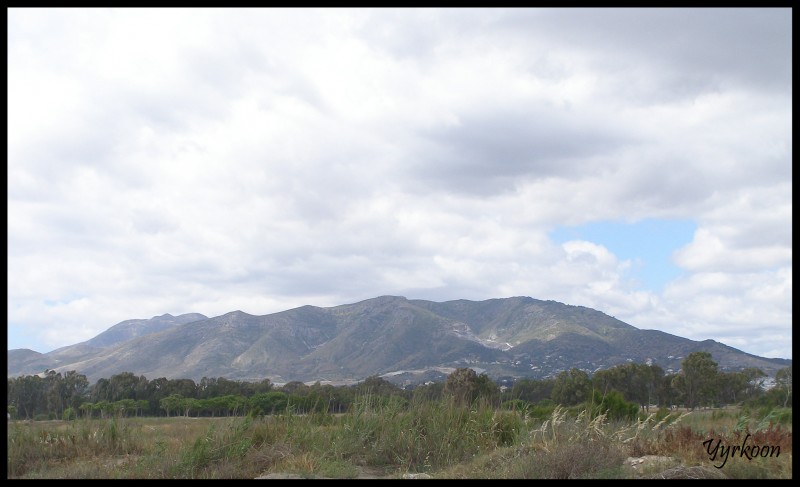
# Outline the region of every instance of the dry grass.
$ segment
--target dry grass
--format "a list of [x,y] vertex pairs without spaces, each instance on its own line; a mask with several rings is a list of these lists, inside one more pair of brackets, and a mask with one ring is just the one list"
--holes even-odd
[[[721,413],[710,411],[659,413],[634,422],[609,421],[604,415],[592,417],[557,407],[544,421],[516,412],[498,412],[486,407],[465,408],[445,403],[419,403],[407,410],[376,405],[366,400],[361,408],[344,415],[301,416],[297,415],[268,416],[263,418],[130,418],[60,422],[10,422],[8,430],[8,478],[255,478],[264,474],[289,475],[306,478],[359,478],[365,470],[389,479],[422,472],[438,478],[792,478],[792,435],[790,417],[788,424],[774,424],[752,413],[746,418],[736,411]],[[726,444],[740,444],[746,436],[751,444],[780,446],[780,456],[769,458],[729,458],[724,468],[716,468],[702,442],[714,437]],[[630,458],[647,457],[659,460],[630,466]]]

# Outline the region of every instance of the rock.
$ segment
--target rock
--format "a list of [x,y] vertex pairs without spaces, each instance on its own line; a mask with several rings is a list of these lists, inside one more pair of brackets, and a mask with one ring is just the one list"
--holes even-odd
[[403,474],[402,478],[405,479],[429,479],[433,478],[428,474],[424,473],[405,473],[407,474]]

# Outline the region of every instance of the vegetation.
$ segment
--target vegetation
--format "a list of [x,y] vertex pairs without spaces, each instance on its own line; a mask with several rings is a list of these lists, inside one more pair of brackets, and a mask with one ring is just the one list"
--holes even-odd
[[[15,419],[35,420],[8,422],[8,478],[252,478],[271,473],[291,473],[305,477],[350,478],[360,476],[394,477],[422,473],[438,478],[642,478],[647,476],[677,478],[791,478],[791,368],[780,374],[775,387],[765,391],[763,374],[756,370],[720,373],[708,355],[690,355],[677,375],[664,375],[660,368],[632,363],[590,375],[575,368],[543,381],[522,379],[503,391],[486,376],[468,368],[456,369],[444,383],[430,383],[407,391],[375,375],[355,386],[290,383],[277,387],[267,380],[255,383],[203,378],[199,385],[190,380],[148,379],[124,372],[90,386],[80,374],[54,372],[8,379],[8,412]],[[780,454],[750,458],[726,454],[722,467],[722,452],[731,445],[760,445]],[[631,465],[629,457],[658,458],[656,464]]]
[[[519,410],[498,410],[481,400],[469,406],[459,404],[453,398],[419,402],[385,401],[379,396],[358,396],[350,411],[341,415],[325,412],[300,415],[287,411],[277,415],[204,418],[169,417],[156,418],[118,417],[69,421],[13,422],[8,427],[8,478],[254,478],[266,475],[337,478],[372,477],[396,478],[411,473],[440,478],[624,478],[665,477],[792,478],[791,410],[772,410],[767,416],[743,415],[741,411],[653,412],[644,419],[614,420],[607,415],[586,413],[588,409],[555,407],[546,419],[534,418]],[[751,444],[780,448],[779,454],[764,458],[731,456],[721,469],[721,458],[712,459],[703,443],[709,440],[738,445],[747,434]],[[660,463],[642,464],[635,470],[628,457],[657,456]],[[788,414],[789,427],[772,421],[781,414]]]
[[356,396],[370,394],[383,397],[395,397],[407,401],[434,401],[450,396],[460,404],[471,404],[480,398],[496,407],[512,402],[519,408],[536,406],[547,400],[565,406],[580,405],[600,395],[612,401],[611,393],[617,393],[620,399],[637,405],[646,413],[652,405],[668,408],[684,407],[690,409],[736,405],[759,407],[792,407],[792,368],[788,367],[777,372],[774,388],[764,388],[766,375],[758,369],[748,369],[738,372],[720,372],[708,353],[698,352],[689,355],[683,362],[684,367],[677,374],[665,374],[659,366],[631,363],[596,372],[592,378],[587,372],[575,368],[559,373],[555,378],[542,380],[520,379],[503,390],[484,374],[478,374],[471,368],[458,368],[442,383],[432,383],[404,389],[378,376],[369,377],[355,386],[309,385],[295,381],[277,387],[267,379],[254,383],[217,378],[203,378],[198,384],[189,379],[149,379],[126,372],[98,381],[90,386],[85,376],[72,371],[63,374],[50,370],[42,374],[8,378],[7,409],[13,419],[57,419],[147,416],[176,416],[207,417],[276,414],[290,409],[296,413],[318,412],[345,413],[352,407]]

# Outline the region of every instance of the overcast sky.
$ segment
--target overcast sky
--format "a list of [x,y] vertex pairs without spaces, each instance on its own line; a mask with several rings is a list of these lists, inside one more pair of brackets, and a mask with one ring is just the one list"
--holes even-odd
[[641,329],[656,329],[695,340],[713,339],[758,356],[792,358],[792,74],[792,13],[790,9],[67,9],[8,9],[8,349],[27,348],[42,352],[87,340],[123,320],[195,312],[214,317],[237,309],[259,316],[307,304],[328,307],[388,294],[435,301],[526,296],[595,308]]

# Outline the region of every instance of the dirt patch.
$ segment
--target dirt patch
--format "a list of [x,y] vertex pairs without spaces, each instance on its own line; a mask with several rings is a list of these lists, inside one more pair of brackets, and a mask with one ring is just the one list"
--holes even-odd
[[724,474],[717,469],[704,466],[690,466],[682,465],[678,459],[671,457],[652,455],[648,455],[641,457],[628,457],[625,462],[625,466],[630,469],[633,478],[661,479],[712,479],[727,478]]
[[671,468],[659,473],[649,475],[647,478],[654,479],[724,479],[728,477],[718,469],[712,467],[700,466],[679,466],[677,467]]
[[[256,477],[256,479],[332,479],[331,477],[319,476],[312,473],[303,474],[279,472],[273,472]],[[383,469],[371,467],[360,467],[358,475],[354,478],[359,479],[379,479],[398,478],[397,474],[387,474]]]

